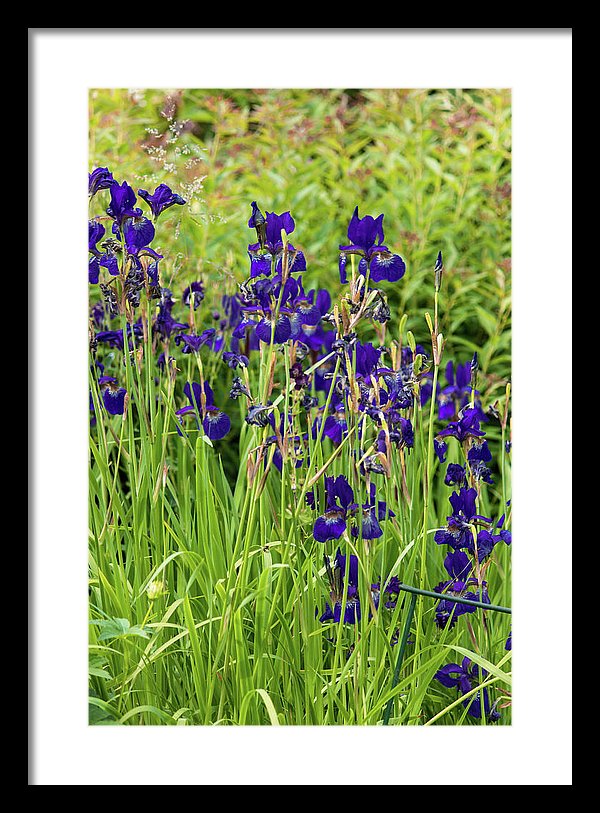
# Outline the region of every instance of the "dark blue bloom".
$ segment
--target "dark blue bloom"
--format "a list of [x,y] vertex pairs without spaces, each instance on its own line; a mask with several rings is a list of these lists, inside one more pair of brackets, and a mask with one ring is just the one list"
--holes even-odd
[[109,188],[116,183],[110,171],[105,167],[97,167],[89,174],[88,181],[88,192],[90,197],[94,196],[99,191],[103,189]]
[[468,403],[471,393],[470,387],[471,371],[470,362],[456,366],[456,373],[454,370],[454,365],[453,361],[449,361],[446,367],[445,373],[448,384],[439,394],[438,398],[439,408],[439,419],[444,421],[453,419],[458,411]]
[[401,416],[400,416],[398,420],[393,421],[393,427],[390,433],[390,439],[400,448],[412,448],[414,445],[414,430],[410,420]]
[[[248,222],[249,228],[256,228],[259,242],[249,245],[248,250],[251,261],[251,277],[260,274],[270,275],[272,258],[276,258],[276,273],[282,273],[282,262],[283,242],[281,236],[282,229],[288,235],[294,232],[295,223],[289,211],[280,215],[266,211],[265,223],[261,222],[263,215],[253,201],[252,206],[252,214]],[[306,268],[306,262],[303,252],[296,250],[294,246],[288,242],[288,272],[303,272]]]
[[119,265],[118,258],[114,252],[107,250],[106,252],[100,255],[99,264],[102,267],[106,268],[111,276],[119,276]]
[[92,306],[90,312],[90,316],[93,320],[96,327],[99,328],[105,326],[106,322],[106,315],[104,307],[101,303],[97,303]]
[[161,183],[151,195],[147,190],[139,189],[138,194],[150,207],[155,221],[161,213],[166,209],[176,204],[183,205],[187,202],[181,196],[175,193],[165,184]]
[[123,331],[119,329],[120,330],[113,330],[99,331],[96,335],[96,341],[99,343],[105,343],[112,348],[124,349]]
[[[501,541],[499,536],[493,535],[487,529],[483,529],[477,532],[476,543],[477,559],[480,563],[491,554],[492,550],[499,541]],[[475,554],[475,542],[468,547],[474,556]]]
[[313,529],[313,535],[316,540],[324,543],[330,539],[339,539],[346,529],[346,516],[348,509],[354,502],[354,493],[343,474],[336,477],[325,477],[326,511],[316,519]]
[[505,645],[505,650],[511,651],[512,649],[512,631],[511,629],[507,638]]
[[341,402],[336,402],[332,407],[334,412],[326,418],[324,424],[323,433],[326,437],[330,438],[335,445],[339,445],[348,430],[345,414],[345,408]]
[[[434,587],[435,592],[450,596],[465,598],[471,601],[481,601],[485,604],[489,604],[490,600],[487,591],[487,582],[482,582],[480,588],[478,580],[469,575],[472,571],[473,567],[467,555],[460,550],[449,553],[444,560],[444,566],[450,578]],[[462,604],[442,598],[438,603],[435,612],[435,622],[440,629],[444,629],[449,621],[451,630],[459,616],[477,611],[477,607],[470,604]]]
[[108,413],[115,415],[124,413],[125,397],[127,393],[125,388],[119,386],[117,379],[109,376],[101,376],[98,381],[104,405]]
[[182,352],[185,354],[198,353],[201,347],[211,341],[215,335],[216,332],[214,328],[207,328],[200,335],[186,334],[180,333],[175,338],[175,344],[178,345],[183,343]]
[[466,468],[458,464],[450,463],[447,468],[444,483],[449,486],[458,485],[459,487],[467,485]]
[[470,468],[471,474],[476,480],[485,482],[492,485],[494,481],[492,478],[490,469],[480,460],[476,460],[470,463]]
[[346,268],[347,262],[347,257],[345,253],[341,252],[339,258],[339,268],[340,282],[343,284],[347,284],[348,281],[347,276],[347,272]]
[[257,337],[262,341],[269,344],[272,338],[274,344],[283,344],[291,337],[291,322],[286,314],[280,313],[278,318],[273,327],[273,322],[270,317],[266,317],[258,322],[255,329]]
[[202,281],[193,281],[191,285],[185,288],[182,298],[182,302],[187,308],[191,304],[193,305],[193,309],[196,310],[205,297],[204,287]]
[[191,405],[176,411],[180,421],[182,416],[193,412],[198,420],[198,415],[202,420],[202,425],[205,433],[211,441],[223,439],[229,432],[231,427],[231,421],[227,415],[214,405],[214,394],[208,382],[204,382],[203,390],[197,382],[187,382],[184,388],[184,393],[188,398]]
[[149,246],[155,235],[155,228],[152,222],[148,218],[142,217],[132,217],[125,220],[122,226],[125,241],[128,254],[132,255],[136,255],[141,252],[152,255],[156,259],[162,259],[162,255],[157,255]]
[[446,459],[447,448],[447,444],[443,441],[439,441],[436,439],[434,439],[434,450],[440,462],[440,463],[444,463]]
[[[405,263],[401,257],[390,252],[383,242],[384,238],[383,227],[383,213],[376,218],[369,215],[359,219],[357,205],[348,227],[348,238],[351,244],[338,246],[344,258],[347,253],[357,253],[361,258],[359,265],[359,273],[365,273],[367,264],[369,266],[372,282],[378,282],[385,280],[392,282],[397,281],[403,277],[406,269]],[[340,264],[340,278],[345,275],[345,267],[343,275]]]
[[167,357],[163,351],[158,357],[156,363],[158,369],[163,373],[167,366],[171,369],[175,369],[176,359],[172,356]]
[[487,442],[488,441],[474,438],[468,452],[467,458],[470,463],[475,461],[488,462],[492,460],[492,455]]
[[231,427],[231,423],[230,419],[227,415],[212,404],[205,407],[203,422],[203,430],[210,440],[219,440],[225,437],[229,432]]
[[477,491],[472,488],[461,488],[458,493],[453,493],[449,498],[453,511],[452,515],[447,517],[447,528],[437,531],[434,538],[437,544],[446,544],[456,550],[464,548],[474,551],[474,544],[472,526],[478,523],[491,523],[492,519],[476,514],[476,505]]
[[[447,688],[458,688],[461,694],[466,694],[478,685],[488,674],[486,670],[473,663],[469,658],[465,657],[460,665],[453,663],[447,664],[435,673],[434,678]],[[468,709],[468,715],[480,720],[482,715],[481,696],[483,692],[483,711],[489,721],[497,721],[501,716],[490,704],[488,690],[484,688],[462,702],[463,706]]]
[[486,434],[479,429],[480,421],[480,411],[475,408],[468,407],[462,411],[458,421],[451,422],[442,430],[437,435],[438,438],[451,436],[456,438],[462,443],[469,438],[474,437],[482,437]]
[[96,246],[97,242],[105,235],[105,228],[102,223],[96,220],[89,220],[88,225],[88,246],[89,252],[97,256],[100,254]]
[[355,365],[356,377],[363,379],[366,383],[370,384],[372,375],[377,375],[378,363],[383,350],[375,347],[370,343],[363,344],[357,340],[354,346],[354,350],[349,351],[351,360],[355,351],[356,364]]
[[238,354],[233,352],[227,351],[222,354],[222,359],[231,369],[235,369],[239,366],[244,367],[248,367],[249,361],[248,357],[242,354]]
[[107,209],[107,213],[114,219],[117,229],[115,233],[120,234],[120,229],[125,219],[132,217],[134,218],[142,216],[142,210],[135,207],[136,201],[136,196],[132,188],[125,181],[121,184],[115,183],[110,186],[110,203]]
[[88,280],[90,284],[96,284],[99,282],[99,278],[100,266],[98,258],[95,256],[90,256],[88,263]]
[[89,394],[89,400],[90,422],[90,427],[95,426],[97,422],[94,405],[92,392],[90,389]]
[[174,331],[187,329],[188,325],[176,321],[171,313],[174,301],[172,297],[171,292],[168,288],[161,288],[161,299],[158,306],[158,310],[153,325],[153,331],[165,339],[170,337]]
[[[371,482],[367,502],[362,505],[362,510],[356,511],[361,523],[361,535],[364,540],[369,540],[381,537],[384,533],[379,522],[395,515],[393,511],[387,507],[386,501],[376,501],[376,488],[374,483]],[[359,532],[357,527],[352,527],[352,535],[358,538]]]
[[[511,545],[512,541],[512,536],[511,532],[507,529],[503,529],[505,518],[504,513],[500,518],[496,524],[496,527],[501,529],[499,535],[500,539],[508,545]],[[510,501],[506,504],[509,505]]]
[[272,253],[275,253],[283,248],[281,233],[283,229],[287,235],[292,234],[295,229],[295,223],[289,211],[279,215],[274,213],[266,212],[266,245]]

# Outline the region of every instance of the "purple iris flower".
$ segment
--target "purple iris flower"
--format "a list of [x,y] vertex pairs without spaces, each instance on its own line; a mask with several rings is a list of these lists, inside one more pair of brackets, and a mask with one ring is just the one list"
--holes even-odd
[[89,174],[88,181],[88,192],[90,197],[92,197],[99,191],[103,189],[109,188],[116,183],[110,171],[105,167],[97,167]]
[[285,313],[280,313],[273,329],[273,321],[269,315],[259,321],[256,325],[255,331],[258,338],[265,343],[270,344],[272,336],[274,344],[283,344],[290,338],[292,330],[290,320]]
[[387,583],[384,590],[384,594],[388,594],[392,597],[386,601],[384,605],[387,609],[394,609],[396,606],[398,597],[400,593],[400,582],[397,576],[392,576]]
[[[482,582],[482,587],[480,592],[477,579],[470,576],[473,567],[471,561],[463,551],[458,550],[449,553],[444,560],[444,566],[449,575],[450,579],[441,583],[434,588],[435,592],[456,597],[460,597],[475,601],[479,600],[485,603],[489,603],[486,582]],[[436,608],[435,620],[438,627],[442,629],[450,622],[450,629],[454,626],[458,617],[466,613],[472,613],[478,610],[475,606],[448,601],[442,598]]]
[[158,357],[156,363],[157,366],[160,371],[163,372],[168,368],[174,371],[175,367],[176,361],[175,357],[171,356],[166,356],[163,351]]
[[417,377],[414,372],[414,360],[417,355],[421,355],[424,360],[428,360],[428,355],[423,347],[417,343],[414,353],[409,347],[402,347],[399,370],[380,366],[379,371],[388,389],[390,399],[394,401],[396,408],[403,409],[413,406],[414,384],[418,381],[420,385],[420,400],[421,406],[425,405],[431,395],[433,374],[431,370],[422,370]]
[[472,476],[477,480],[483,481],[489,484],[493,484],[490,470],[485,464],[491,460],[492,456],[486,440],[474,438],[472,443],[467,453],[467,457]]
[[136,196],[132,188],[125,181],[121,184],[115,183],[110,186],[110,203],[107,209],[107,214],[114,219],[113,232],[118,235],[125,219],[130,218],[142,217],[142,210],[135,207],[136,201]]
[[283,248],[281,233],[282,229],[288,235],[294,232],[295,228],[295,222],[288,210],[280,215],[273,213],[266,212],[266,245],[272,253],[276,253]]
[[[369,540],[379,538],[383,535],[383,530],[379,522],[395,515],[393,511],[387,507],[386,501],[376,501],[376,488],[374,483],[371,483],[367,502],[362,505],[362,510],[358,512],[361,522],[361,532],[363,540]],[[357,527],[352,527],[352,534],[355,538],[359,536],[359,532]]]
[[458,464],[450,463],[448,465],[444,481],[445,485],[451,486],[456,484],[460,487],[467,486],[466,468]]
[[89,400],[90,422],[90,427],[94,427],[97,422],[94,405],[93,398],[91,390],[89,392]]
[[186,334],[180,333],[175,338],[175,344],[178,345],[183,343],[182,351],[184,354],[197,353],[203,345],[209,343],[214,337],[216,332],[214,328],[210,328],[204,330],[200,335]]
[[289,318],[292,327],[291,338],[295,339],[302,333],[304,329],[316,327],[320,322],[322,317],[327,310],[322,310],[323,300],[314,302],[314,290],[307,295],[303,291],[301,279],[297,281],[298,291],[289,304],[292,312]]
[[446,459],[447,447],[448,449],[446,442],[434,439],[434,450],[440,462],[440,463],[444,463]]
[[456,438],[462,443],[469,438],[474,437],[481,437],[486,434],[479,429],[480,421],[480,412],[475,408],[468,407],[462,410],[458,421],[451,422],[442,430],[437,435],[438,438],[451,436]]
[[123,330],[106,330],[104,331],[99,331],[96,335],[96,341],[99,343],[105,343],[111,348],[117,348],[123,351],[124,347]]
[[264,249],[266,245],[266,220],[263,214],[259,208],[256,201],[251,202],[252,213],[248,222],[248,227],[256,229],[260,249]]
[[[435,673],[434,678],[447,688],[458,688],[461,694],[466,694],[470,691],[488,675],[487,671],[472,662],[469,658],[465,657],[460,665],[453,663],[447,664]],[[481,720],[482,712],[481,704],[482,700],[481,696],[483,691],[483,711],[489,721],[497,721],[501,716],[490,704],[488,690],[485,688],[463,701],[463,706],[468,709],[468,715]]]
[[459,409],[467,405],[471,394],[470,384],[471,378],[471,366],[470,362],[456,366],[456,372],[454,372],[454,363],[450,360],[446,366],[445,372],[448,385],[440,393],[438,397],[439,407],[439,419],[444,421],[453,419]]
[[138,194],[150,207],[155,221],[164,210],[176,204],[183,205],[187,202],[181,196],[173,192],[168,185],[161,183],[151,195],[147,190],[139,189]]
[[152,255],[155,259],[162,259],[162,256],[157,254],[154,250],[149,248],[150,242],[154,239],[155,233],[155,229],[153,224],[148,218],[142,217],[132,217],[125,220],[122,227],[128,255],[136,255],[141,252]]
[[90,256],[88,263],[88,282],[91,284],[98,284],[99,281],[100,265],[98,258],[95,256]]
[[107,248],[107,251],[100,256],[99,263],[100,266],[106,268],[110,275],[115,276],[119,276],[119,264],[117,255]]
[[[377,375],[377,368],[380,357],[383,351],[382,348],[376,348],[370,343],[363,344],[357,340],[355,345],[356,361],[356,377],[363,379],[366,383],[370,383],[372,375]],[[354,350],[350,350],[350,358],[352,358]]]
[[[349,245],[340,245],[339,248],[344,258],[347,253],[356,253],[362,258],[359,264],[359,273],[365,273],[367,265],[370,269],[371,279],[374,283],[386,280],[393,283],[403,277],[406,269],[404,261],[401,257],[390,252],[383,242],[384,238],[383,225],[383,213],[376,218],[369,215],[359,218],[357,205],[348,227],[348,232]],[[340,263],[340,277],[342,281],[346,274]]]
[[326,510],[323,515],[316,519],[313,530],[313,535],[316,540],[323,543],[330,539],[339,539],[346,530],[346,517],[348,509],[354,502],[354,493],[343,474],[336,477],[325,477]]
[[[345,408],[341,401],[338,401],[330,407],[333,411],[332,414],[328,415],[325,421],[323,433],[326,437],[330,438],[335,445],[339,445],[348,430],[345,413]],[[316,421],[313,427],[316,431]],[[315,430],[314,435],[316,439],[316,432]]]
[[437,544],[446,544],[456,550],[463,548],[474,551],[474,541],[471,526],[478,523],[484,523],[491,524],[491,519],[477,514],[475,504],[477,496],[476,490],[472,488],[461,488],[458,493],[454,492],[449,498],[453,511],[452,515],[447,517],[447,527],[436,532],[434,538]]
[[[252,202],[252,215],[247,223],[250,228],[256,228],[259,242],[248,245],[248,251],[251,261],[251,276],[254,277],[261,274],[270,275],[272,258],[276,257],[276,272],[281,274],[283,243],[281,237],[282,228],[288,235],[294,232],[295,223],[289,211],[279,215],[274,213],[266,212],[266,217],[263,217],[255,202]],[[292,244],[288,242],[288,271],[296,273],[306,270],[306,262],[303,252],[296,250]]]
[[236,376],[233,379],[229,394],[229,399],[237,399],[243,395],[250,399],[251,399],[251,394],[240,377]]
[[90,311],[90,316],[93,320],[96,328],[104,327],[107,323],[106,315],[104,307],[102,303],[97,303],[93,305]]
[[[491,554],[492,551],[495,546],[501,539],[499,535],[494,535],[484,528],[477,533],[477,558],[480,563]],[[473,543],[468,549],[475,555],[475,546]]]
[[117,379],[109,376],[103,376],[99,378],[98,382],[102,395],[103,402],[106,409],[109,414],[115,415],[124,413],[124,408],[126,392],[125,388],[119,386]]
[[102,223],[96,220],[88,220],[88,246],[89,252],[97,256],[100,254],[96,246],[97,242],[105,235],[105,228]]
[[[105,343],[112,348],[124,349],[124,344],[123,331],[120,329],[114,330],[99,331],[96,335],[96,339],[98,343]],[[128,340],[128,344],[130,351],[132,348],[132,336],[138,339],[143,337],[143,327],[140,319],[132,325],[127,324],[126,329],[126,333]]]
[[202,281],[193,281],[191,285],[185,288],[182,298],[182,302],[187,308],[191,304],[193,305],[193,309],[196,310],[205,297],[204,287]]
[[222,359],[231,369],[235,369],[239,366],[244,367],[248,367],[249,361],[248,357],[242,354],[238,354],[230,351],[227,351],[222,354]]
[[510,531],[506,529],[503,529],[505,518],[505,513],[500,518],[496,524],[497,528],[501,529],[499,535],[500,539],[506,543],[504,544],[511,545],[512,541],[512,535]]
[[512,649],[512,631],[511,629],[507,638],[505,645],[505,650],[511,651]]
[[472,475],[476,480],[485,482],[492,485],[494,481],[491,475],[490,469],[481,460],[477,460],[470,463],[470,470]]
[[469,462],[479,461],[488,462],[492,460],[492,455],[486,440],[482,440],[474,438],[467,455]]
[[165,339],[170,337],[174,331],[187,329],[188,325],[176,321],[171,313],[174,301],[168,288],[163,288],[161,291],[161,299],[158,306],[158,310],[153,325],[153,331]]
[[97,284],[99,280],[100,267],[102,263],[100,258],[104,256],[97,248],[97,242],[105,235],[105,228],[101,223],[96,220],[89,220],[88,225],[88,246],[89,252],[93,255],[89,258],[88,267],[88,275],[89,283],[93,284]]
[[211,441],[223,439],[229,432],[231,427],[231,421],[227,415],[214,405],[214,394],[208,382],[204,382],[204,405],[202,395],[202,390],[199,384],[187,382],[184,388],[184,393],[189,400],[191,405],[182,408],[176,411],[180,421],[183,415],[194,413],[198,422],[198,416],[202,417],[202,425],[205,433]]
[[390,440],[400,448],[412,448],[414,445],[414,430],[410,420],[401,416],[392,422],[392,428],[390,431]]

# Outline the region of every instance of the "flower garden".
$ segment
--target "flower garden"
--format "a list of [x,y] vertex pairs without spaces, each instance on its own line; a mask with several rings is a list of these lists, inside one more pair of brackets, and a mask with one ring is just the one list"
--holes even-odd
[[90,93],[89,250],[89,612],[89,723],[96,725],[511,725],[511,681],[510,93],[503,91],[151,91],[95,91]]

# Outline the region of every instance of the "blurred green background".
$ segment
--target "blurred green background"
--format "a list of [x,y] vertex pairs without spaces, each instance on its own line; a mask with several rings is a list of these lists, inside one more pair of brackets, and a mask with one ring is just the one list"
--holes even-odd
[[[306,254],[305,290],[318,286],[339,292],[338,245],[346,242],[348,222],[357,204],[360,216],[384,214],[385,244],[405,259],[408,272],[398,284],[382,283],[389,297],[393,320],[388,327],[394,337],[402,313],[408,313],[407,326],[427,348],[428,336],[423,311],[432,310],[434,262],[441,249],[445,267],[441,304],[441,329],[448,342],[443,361],[465,362],[478,350],[487,403],[502,392],[510,374],[511,171],[511,101],[510,90],[296,89],[96,89],[90,91],[90,166],[109,166],[117,180],[152,191],[162,181],[189,200],[188,206],[168,209],[159,221],[154,245],[163,252],[162,281],[178,293],[202,272],[215,305],[250,273],[246,247],[256,236],[247,226],[251,201],[256,200],[263,211],[291,211],[297,226],[291,241]],[[98,194],[93,214],[100,214],[106,201]]]

